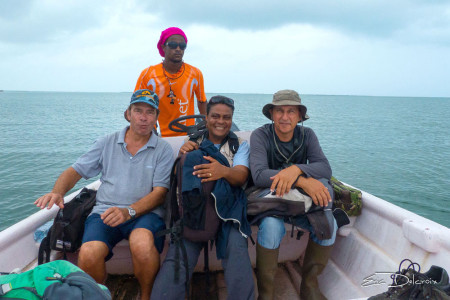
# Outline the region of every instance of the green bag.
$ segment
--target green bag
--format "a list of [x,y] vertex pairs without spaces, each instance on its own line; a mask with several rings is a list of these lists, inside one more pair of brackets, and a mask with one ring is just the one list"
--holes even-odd
[[335,193],[335,197],[334,206],[343,210],[347,213],[348,216],[357,216],[361,214],[362,206],[362,191],[358,190],[345,185],[334,177],[332,177],[331,182],[333,189]]
[[[88,292],[100,296],[96,299],[111,299],[110,291],[105,286],[95,283],[92,277],[85,273],[78,267],[67,261],[63,260],[58,260],[40,265],[33,269],[19,274],[10,274],[0,276],[0,299],[7,299],[11,298],[36,300],[44,298],[47,299],[54,299],[51,294],[66,292],[65,299],[83,299],[86,294],[85,290],[89,290]],[[75,276],[78,282],[73,285],[70,278]],[[50,289],[46,291],[49,286],[53,287],[49,296]],[[80,273],[84,278],[80,282]],[[75,294],[80,297],[74,298]],[[61,287],[66,288],[61,291]]]

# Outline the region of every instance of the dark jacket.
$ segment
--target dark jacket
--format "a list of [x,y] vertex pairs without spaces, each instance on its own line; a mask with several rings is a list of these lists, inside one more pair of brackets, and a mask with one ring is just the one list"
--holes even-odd
[[[223,221],[216,240],[217,256],[218,260],[224,258],[227,245],[229,232],[232,226],[236,226],[243,236],[247,237],[251,235],[251,231],[250,226],[247,220],[247,198],[242,188],[232,186],[224,179],[217,180],[212,194],[215,199],[216,211],[219,217]],[[188,153],[183,168],[183,193],[196,189],[201,189],[201,178],[191,175],[194,171],[193,167],[196,165],[210,163],[202,156],[210,156],[229,168],[230,166],[227,160],[214,145],[210,140],[206,139],[201,143],[199,149]]]
[[[257,129],[251,134],[250,141],[250,167],[253,178],[254,184],[259,187],[270,187],[272,183],[271,177],[279,173],[279,170],[286,168],[288,164],[293,164],[297,165],[307,177],[311,177],[321,181],[329,190],[331,196],[333,199],[333,192],[330,181],[332,173],[330,165],[321,148],[317,137],[312,129],[298,125],[295,129],[292,141],[294,153],[284,153],[284,157],[278,154],[278,149],[282,143],[274,131],[274,124],[266,124]],[[313,228],[316,235],[321,240],[331,238],[334,228],[334,220],[330,209],[332,205],[331,202],[325,209],[314,205],[306,215]],[[273,211],[269,211],[251,220],[252,224],[260,218],[270,215],[278,215]],[[285,157],[290,159],[284,160]]]
[[[252,174],[254,185],[261,187],[270,187],[272,183],[271,177],[279,173],[280,168],[285,168],[280,165],[271,166],[271,160],[268,156],[274,148],[274,143],[273,124],[266,124],[253,131],[250,138],[250,169]],[[303,171],[307,177],[312,177],[316,179],[325,178],[330,181],[332,173],[330,165],[320,146],[318,139],[313,130],[307,127],[297,126],[294,133],[294,140],[297,139],[299,143],[304,145],[306,157],[300,156],[300,161],[291,161],[295,164]],[[279,141],[275,134],[275,138]]]

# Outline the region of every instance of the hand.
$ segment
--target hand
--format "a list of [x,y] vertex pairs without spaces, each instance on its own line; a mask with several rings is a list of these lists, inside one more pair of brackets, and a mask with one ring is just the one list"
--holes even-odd
[[270,189],[272,193],[275,189],[276,191],[276,196],[281,197],[285,194],[289,192],[292,186],[298,177],[302,172],[297,166],[293,165],[283,170],[282,170],[274,176],[269,178],[274,181],[272,183]]
[[130,216],[127,208],[110,207],[102,215],[101,213],[101,218],[106,225],[113,227],[115,227],[125,222],[130,219],[131,219],[131,216]]
[[328,203],[332,201],[328,189],[319,181],[311,177],[307,178],[299,178],[298,183],[297,181],[297,186],[301,187],[312,199],[314,203],[315,204],[324,207],[328,205]]
[[42,209],[48,204],[47,209],[51,209],[54,204],[60,207],[61,209],[64,208],[64,202],[63,195],[56,193],[51,192],[42,196],[35,201],[34,204]]
[[209,156],[205,156],[203,157],[207,160],[211,162],[210,163],[198,165],[194,166],[194,170],[193,175],[203,179],[201,180],[202,184],[203,182],[214,181],[224,177],[226,172],[228,168],[220,163],[216,160],[213,158]]
[[182,145],[179,151],[179,154],[183,154],[192,151],[197,150],[199,147],[200,146],[196,143],[192,141],[188,141]]

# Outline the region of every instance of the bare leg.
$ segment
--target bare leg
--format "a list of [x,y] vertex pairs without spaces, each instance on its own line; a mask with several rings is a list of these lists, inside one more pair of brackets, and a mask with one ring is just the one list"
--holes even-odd
[[143,228],[138,228],[133,230],[129,238],[130,248],[133,263],[134,273],[140,284],[141,290],[141,299],[149,300],[153,285],[153,284],[160,266],[160,256],[154,244],[154,238],[152,232]]
[[97,282],[103,284],[106,277],[105,258],[108,254],[109,250],[106,244],[100,241],[91,241],[84,243],[81,247],[80,252],[78,258],[78,266],[84,271],[94,278]]

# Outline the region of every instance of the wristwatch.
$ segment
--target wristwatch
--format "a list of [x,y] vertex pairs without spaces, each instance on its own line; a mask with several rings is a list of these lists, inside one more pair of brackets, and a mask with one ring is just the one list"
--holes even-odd
[[131,219],[135,218],[136,214],[135,208],[134,210],[131,206],[129,206],[127,207],[128,211],[129,215],[130,215]]

